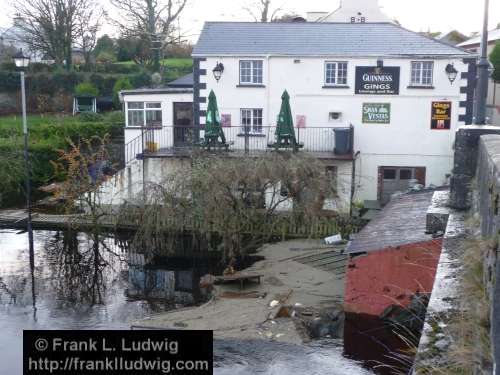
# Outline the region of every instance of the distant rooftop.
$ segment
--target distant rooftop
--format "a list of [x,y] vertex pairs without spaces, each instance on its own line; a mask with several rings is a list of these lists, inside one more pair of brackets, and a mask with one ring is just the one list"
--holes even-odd
[[431,56],[435,57],[468,56],[468,52],[424,36],[391,23],[280,23],[206,22],[192,56],[222,56],[241,55],[245,56],[266,55],[297,56],[350,56],[354,57],[413,56]]
[[[470,39],[469,39],[458,45],[458,47],[466,47],[479,44],[481,43],[482,36],[480,35],[479,35]],[[500,28],[488,32],[488,41],[490,42],[499,41],[500,39]]]
[[367,225],[356,236],[346,249],[346,253],[350,254],[365,253],[385,249],[391,247],[395,248],[399,246],[432,240],[432,235],[426,234],[426,219],[427,211],[431,203],[434,191],[426,192],[406,194],[392,199],[388,205]]

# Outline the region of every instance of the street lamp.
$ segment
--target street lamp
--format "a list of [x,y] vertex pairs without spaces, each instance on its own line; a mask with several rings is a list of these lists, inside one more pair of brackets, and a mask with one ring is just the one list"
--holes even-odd
[[489,0],[485,0],[484,9],[484,13],[483,28],[481,44],[481,56],[478,64],[477,65],[478,74],[476,92],[475,124],[480,125],[486,125],[486,108],[488,91],[490,62],[488,60],[488,55],[487,51],[488,47],[488,30],[489,8]]
[[445,69],[446,73],[451,84],[453,84],[457,77],[458,73],[458,72],[454,66],[453,64],[448,64]]
[[[26,69],[29,65],[30,62],[30,58],[27,56],[25,56],[21,48],[13,57],[16,67],[20,69]],[[23,73],[23,70],[21,70],[21,73]]]
[[33,240],[31,196],[31,170],[29,156],[29,142],[27,121],[26,108],[25,74],[24,70],[28,68],[30,62],[30,58],[24,55],[22,49],[13,56],[16,67],[20,70],[21,86],[22,111],[23,121],[24,149],[25,169],[26,177],[25,175],[26,201],[28,214],[27,223],[27,229],[29,240],[30,264],[34,268],[34,249]]

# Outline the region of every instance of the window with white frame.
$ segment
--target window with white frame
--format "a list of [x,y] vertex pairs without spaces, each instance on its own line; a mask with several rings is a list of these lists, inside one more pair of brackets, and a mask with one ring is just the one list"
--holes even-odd
[[325,84],[329,86],[343,86],[347,85],[347,62],[329,61],[325,63]]
[[413,86],[426,86],[430,87],[433,83],[433,73],[434,63],[430,61],[413,61],[411,64],[411,80],[410,84]]
[[263,132],[263,109],[241,109],[241,124],[245,133],[255,133],[259,134]]
[[241,60],[240,63],[240,84],[263,84],[263,60]]
[[127,125],[129,127],[141,127],[145,126],[150,127],[162,127],[162,112],[161,103],[157,102],[127,102],[127,116],[128,120]]

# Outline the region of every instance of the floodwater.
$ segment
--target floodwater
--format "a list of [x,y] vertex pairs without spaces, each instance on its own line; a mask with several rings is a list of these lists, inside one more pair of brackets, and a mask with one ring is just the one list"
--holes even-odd
[[[107,238],[96,246],[87,235],[64,232],[35,231],[35,259],[34,268],[30,267],[27,234],[0,228],[0,373],[14,375],[22,374],[22,330],[27,329],[63,329],[67,330],[90,329],[130,329],[130,321],[203,301],[198,288],[199,277],[210,271],[210,265],[196,261],[177,262],[173,264],[145,259],[144,255],[130,252],[118,240]],[[215,375],[238,375],[257,374],[280,375],[301,373],[310,375],[321,374],[341,375],[371,374],[358,364],[342,356],[342,344],[329,341],[319,342],[306,346],[290,345],[261,341],[224,340],[215,342]]]

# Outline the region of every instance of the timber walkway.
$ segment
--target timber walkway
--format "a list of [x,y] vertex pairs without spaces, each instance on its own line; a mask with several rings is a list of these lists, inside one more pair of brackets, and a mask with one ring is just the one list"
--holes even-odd
[[[67,229],[72,226],[83,230],[92,226],[91,220],[81,215],[57,215],[34,212],[32,215],[32,223],[33,229],[44,230],[48,230]],[[26,229],[26,224],[28,215],[26,210],[0,210],[0,227],[15,229]],[[100,226],[105,229],[116,229],[116,225],[113,221],[100,220]],[[130,225],[128,228],[123,227],[119,229],[133,229]]]
[[[300,225],[286,220],[279,220],[260,226],[249,225],[231,229],[234,233],[269,235],[280,238],[283,240],[297,238],[324,238],[333,234],[342,233],[342,229],[337,220],[333,218],[320,218]],[[33,229],[44,230],[63,230],[71,228],[83,231],[94,228],[94,224],[90,216],[78,214],[70,215],[48,214],[35,211],[32,215],[32,223]],[[190,218],[179,219],[175,217],[168,217],[164,221],[166,231],[177,232],[203,232],[222,233],[229,228],[219,225],[204,225]],[[120,218],[115,214],[100,216],[98,222],[101,229],[113,231],[136,231],[140,226],[140,216],[130,215]],[[25,229],[28,216],[26,210],[20,209],[16,210],[0,210],[0,228]],[[349,233],[356,233],[360,227],[350,224]]]

